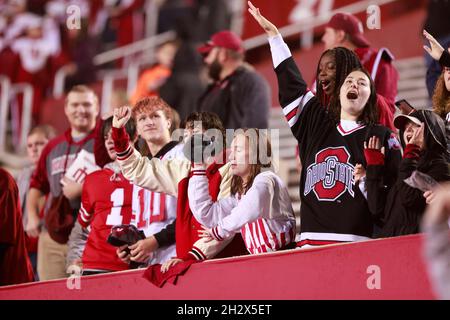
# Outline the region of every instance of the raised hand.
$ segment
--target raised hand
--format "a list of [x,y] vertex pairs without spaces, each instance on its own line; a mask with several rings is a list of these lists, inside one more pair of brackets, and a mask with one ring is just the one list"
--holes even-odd
[[263,16],[261,14],[259,8],[256,8],[249,0],[248,2],[248,7],[249,5],[248,11],[265,31],[268,35],[269,36],[274,36],[278,34],[279,34],[278,30],[274,24],[273,24]]
[[120,128],[124,126],[128,121],[131,117],[131,108],[127,106],[125,106],[114,109],[114,114],[113,119],[112,126],[116,128]]
[[423,30],[423,34],[430,43],[430,47],[425,45],[423,47],[427,52],[433,59],[438,61],[442,55],[444,49],[434,37],[425,30]]
[[369,142],[364,141],[364,148],[366,149],[370,149],[379,150],[384,156],[385,152],[385,146],[381,147],[381,143],[380,139],[376,136],[372,136],[369,140]]

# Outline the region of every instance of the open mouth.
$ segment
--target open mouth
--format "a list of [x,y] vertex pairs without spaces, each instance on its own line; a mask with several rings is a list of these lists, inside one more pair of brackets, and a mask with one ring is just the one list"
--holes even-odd
[[320,83],[322,87],[323,90],[326,91],[330,89],[331,85],[331,81],[329,80],[321,80]]
[[358,96],[357,92],[353,91],[349,91],[347,94],[347,98],[350,100],[355,100],[359,97]]

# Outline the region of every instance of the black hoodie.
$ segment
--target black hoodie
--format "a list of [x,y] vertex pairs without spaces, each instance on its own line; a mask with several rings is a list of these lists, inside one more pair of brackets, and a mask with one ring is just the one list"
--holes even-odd
[[390,190],[386,189],[383,179],[382,165],[368,165],[366,181],[369,209],[382,230],[376,237],[387,237],[418,233],[421,219],[426,206],[426,202],[422,191],[409,186],[403,181],[410,177],[413,171],[417,170],[430,176],[438,182],[450,180],[449,168],[446,159],[447,152],[444,123],[441,118],[431,111],[416,111],[410,115],[425,123],[424,138],[424,150],[420,151],[416,145],[405,145],[403,138],[403,130],[400,130],[400,136],[404,151],[404,155],[399,167],[397,181]]

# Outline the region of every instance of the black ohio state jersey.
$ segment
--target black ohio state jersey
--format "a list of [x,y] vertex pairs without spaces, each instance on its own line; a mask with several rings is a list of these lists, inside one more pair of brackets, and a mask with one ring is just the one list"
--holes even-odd
[[368,208],[367,200],[360,186],[356,184],[353,176],[355,165],[360,164],[366,166],[364,155],[364,142],[374,135],[378,136],[384,143],[386,154],[386,176],[385,183],[390,186],[395,180],[397,167],[401,159],[400,145],[394,134],[387,128],[377,125],[368,125],[354,122],[353,126],[345,128],[345,121],[337,123],[331,118],[325,108],[321,106],[317,98],[309,91],[292,57],[288,57],[275,68],[278,78],[280,103],[290,127],[299,144],[299,153],[302,164],[302,170],[300,184],[301,210],[301,232],[299,246],[307,246],[369,239],[372,235],[374,222]]

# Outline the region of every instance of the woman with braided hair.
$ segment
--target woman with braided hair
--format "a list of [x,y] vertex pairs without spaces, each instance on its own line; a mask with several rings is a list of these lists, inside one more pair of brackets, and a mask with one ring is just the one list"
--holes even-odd
[[[331,77],[339,94],[336,106],[340,113],[337,121],[316,96],[309,90],[295,62],[289,49],[278,30],[272,23],[262,16],[258,9],[249,2],[249,12],[266,32],[268,36],[274,69],[278,79],[280,105],[293,134],[299,145],[299,153],[303,168],[300,179],[301,216],[300,235],[297,244],[300,248],[311,246],[367,240],[372,237],[375,219],[370,213],[364,191],[355,180],[355,166],[359,163],[365,164],[363,142],[373,135],[379,137],[386,151],[386,161],[384,165],[387,186],[390,187],[396,177],[396,172],[401,158],[399,142],[388,128],[378,125],[375,85],[366,69],[356,68],[347,74],[343,83],[338,84],[335,77]],[[322,89],[329,90],[328,84],[323,83]],[[337,99],[332,94],[330,99]]]
[[[345,79],[352,70],[363,67],[358,57],[353,51],[343,47],[337,47],[324,51],[321,56],[317,67],[316,78],[316,95],[319,99],[322,105],[328,107],[331,116],[337,121],[340,117],[339,90]],[[376,103],[378,112],[378,123],[387,127],[396,133],[396,129],[393,124],[393,116],[396,108],[382,96],[378,94]]]

